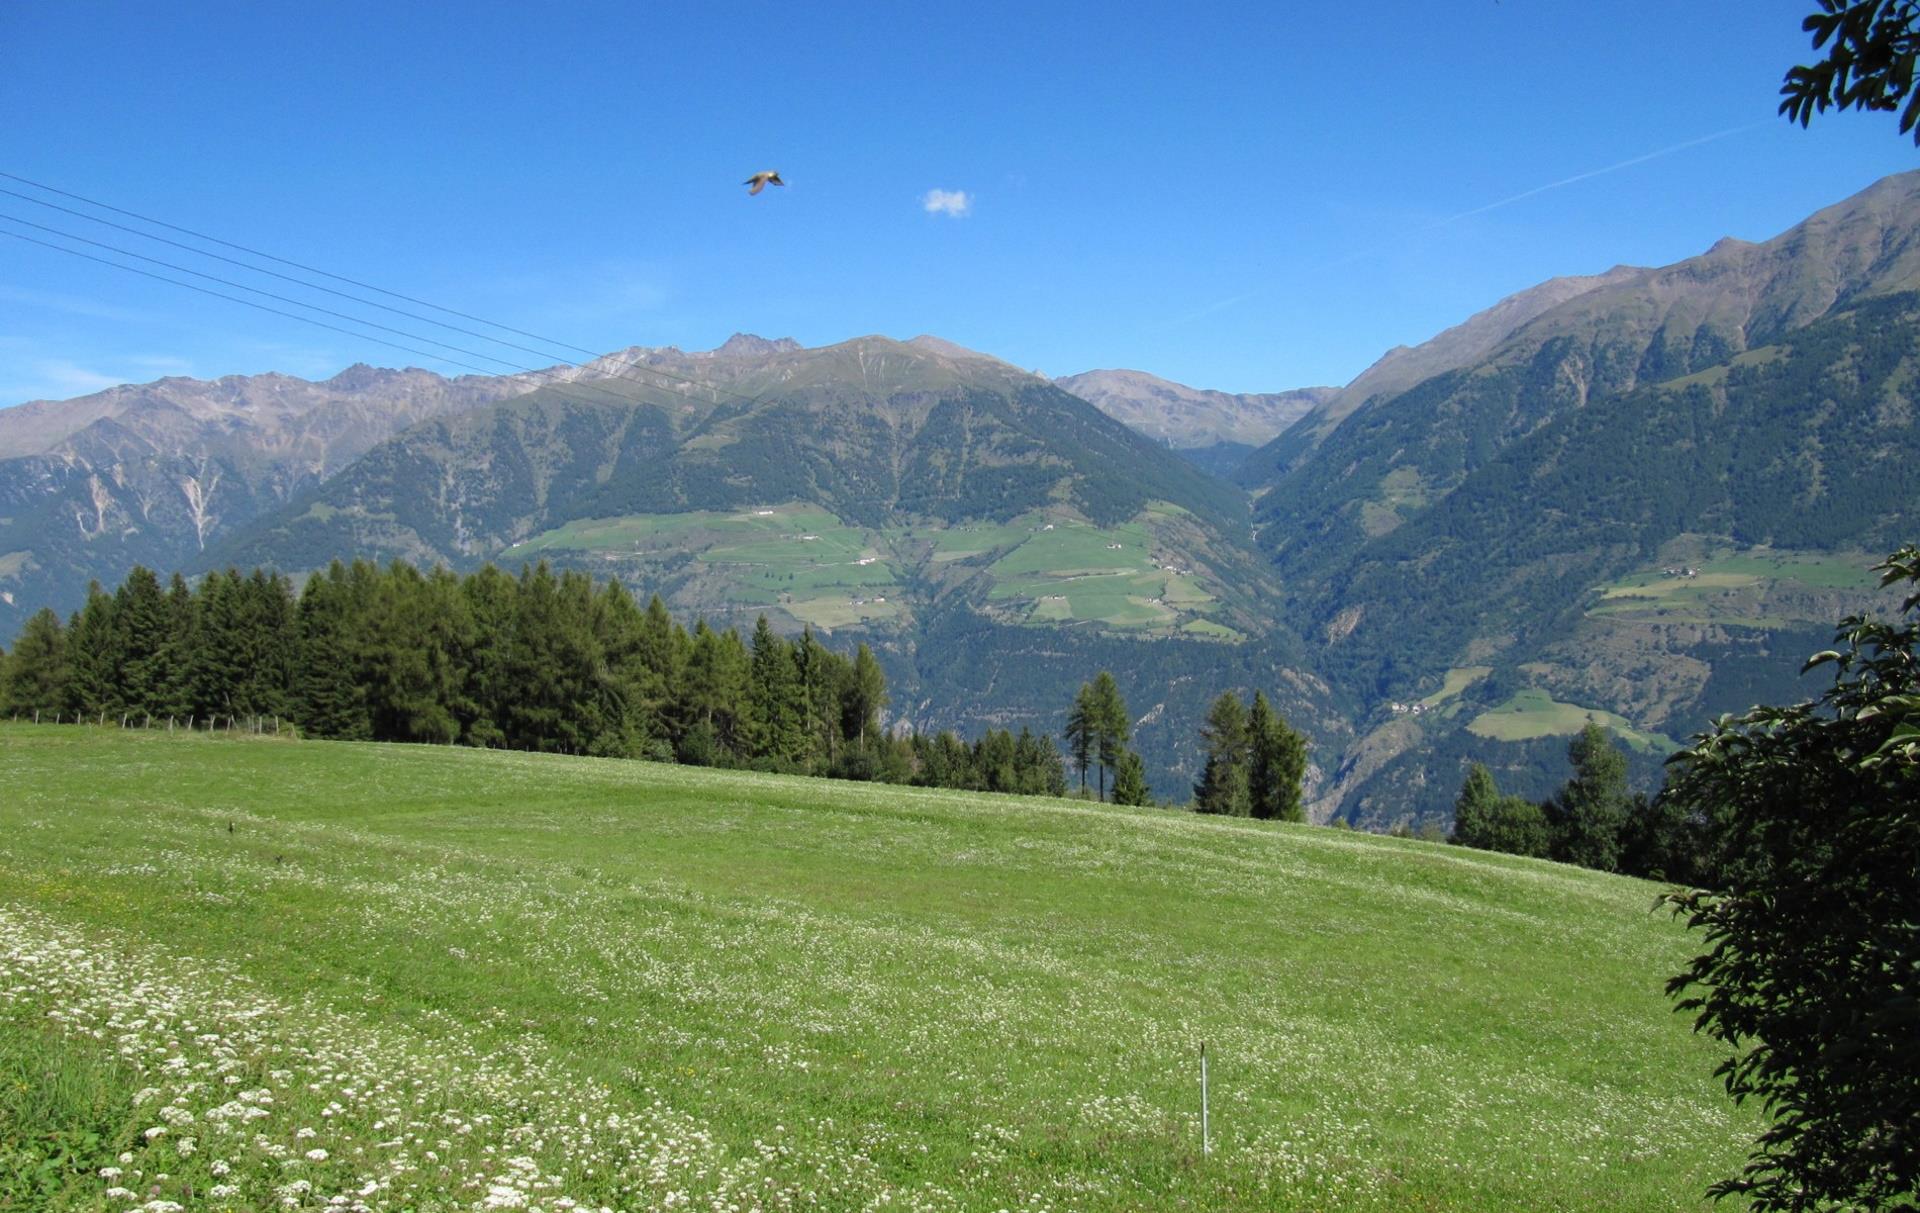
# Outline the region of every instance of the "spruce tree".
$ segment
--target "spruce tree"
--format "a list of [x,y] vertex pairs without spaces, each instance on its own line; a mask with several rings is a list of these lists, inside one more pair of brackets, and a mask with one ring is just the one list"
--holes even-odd
[[1207,754],[1201,778],[1195,787],[1195,807],[1202,813],[1244,816],[1248,814],[1248,748],[1246,711],[1235,694],[1229,690],[1218,697],[1209,710],[1206,726],[1201,731]]
[[1576,773],[1549,805],[1546,813],[1553,828],[1555,858],[1602,871],[1618,870],[1624,828],[1630,806],[1625,755],[1613,745],[1607,729],[1591,721],[1569,744],[1568,755]]
[[1092,684],[1082,684],[1069,711],[1064,733],[1075,766],[1079,775],[1080,792],[1083,796],[1086,789],[1086,776],[1097,746],[1098,724]]
[[1305,817],[1301,794],[1307,754],[1306,740],[1272,710],[1263,693],[1257,690],[1247,718],[1249,757],[1248,780],[1249,811],[1252,817],[1299,822]]
[[8,661],[6,700],[11,711],[31,717],[38,711],[50,719],[54,714],[71,712],[66,631],[59,618],[50,608],[42,608],[28,619],[17,639],[14,650]]
[[842,720],[843,736],[848,740],[857,740],[863,745],[869,733],[878,729],[877,713],[888,703],[884,674],[866,643],[861,643],[857,649],[850,678],[843,692],[842,705]]
[[1499,795],[1493,776],[1485,765],[1475,761],[1470,767],[1455,802],[1453,828],[1449,838],[1450,843],[1481,849],[1493,849],[1489,843]]
[[804,694],[793,659],[792,646],[773,632],[764,613],[758,618],[751,645],[750,708],[749,719],[752,756],[786,767],[803,759],[806,743]]
[[1113,804],[1137,806],[1150,804],[1150,793],[1145,776],[1144,761],[1136,751],[1126,750],[1116,766],[1113,790]]
[[1107,771],[1114,768],[1125,753],[1130,737],[1130,722],[1126,707],[1111,672],[1102,670],[1092,684],[1092,704],[1096,725],[1095,758],[1099,764],[1101,798],[1105,799],[1105,777]]
[[355,642],[358,622],[352,616],[347,570],[336,560],[326,573],[309,577],[296,610],[298,653],[292,713],[304,731],[316,737],[364,741],[373,735],[364,697]]
[[168,702],[169,623],[166,597],[153,570],[136,565],[116,592],[115,599],[122,660],[120,675],[122,700],[127,711],[141,715],[165,715]]
[[93,718],[103,712],[117,717],[122,709],[121,683],[122,647],[115,602],[96,581],[89,584],[87,603],[72,619],[67,634],[67,656],[69,671],[69,708]]

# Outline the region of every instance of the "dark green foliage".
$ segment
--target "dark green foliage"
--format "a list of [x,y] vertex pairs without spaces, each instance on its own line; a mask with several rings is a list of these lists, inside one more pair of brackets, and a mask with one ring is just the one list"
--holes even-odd
[[[889,697],[881,664],[865,644],[851,658],[823,647],[810,630],[790,642],[759,620],[750,648],[735,631],[698,622],[689,636],[655,595],[643,612],[623,586],[536,564],[512,579],[489,565],[462,579],[447,570],[337,562],[307,582],[296,604],[286,579],[264,573],[213,572],[196,589],[177,576],[164,596],[153,573],[138,568],[115,595],[97,592],[69,630],[50,609],[34,615],[0,668],[0,701],[11,711],[91,715],[151,712],[201,724],[284,714],[311,737],[491,746],[765,769],[1030,795],[1065,795],[1066,767],[1051,737],[994,728],[970,746],[952,733],[894,739],[879,727]],[[77,657],[82,668],[114,661],[143,677],[83,682],[73,675]]]
[[[292,690],[299,725],[316,736],[365,741],[373,736],[353,643],[354,621],[362,615],[365,604],[354,601],[355,586],[347,569],[336,560],[325,574],[310,577],[302,593],[296,613],[299,656]],[[355,572],[366,572],[368,566],[358,565]]]
[[170,636],[169,604],[154,572],[142,566],[135,566],[114,596],[117,638],[120,649],[119,694],[125,711],[140,717],[165,714],[174,682]]
[[1273,711],[1263,692],[1256,691],[1247,719],[1248,751],[1248,798],[1250,815],[1256,818],[1300,822],[1306,818],[1300,792],[1309,753],[1306,740]]
[[1779,112],[1805,127],[1816,111],[1856,109],[1898,113],[1900,133],[1910,133],[1920,146],[1920,95],[1914,92],[1915,59],[1920,53],[1920,7],[1911,0],[1819,0],[1819,10],[1804,19],[1802,28],[1813,35],[1813,49],[1827,48],[1826,58],[1812,65],[1791,67],[1782,86]]
[[1246,712],[1237,695],[1229,691],[1221,694],[1213,703],[1201,733],[1206,746],[1206,759],[1202,775],[1194,790],[1196,810],[1203,813],[1242,816],[1249,814],[1248,783],[1249,748]]
[[1147,784],[1144,763],[1139,754],[1129,750],[1123,754],[1116,767],[1113,789],[1113,804],[1137,806],[1150,803],[1150,791]]
[[[1920,1189],[1920,937],[1920,827],[1920,633],[1913,621],[1920,593],[1903,604],[1904,625],[1851,617],[1841,623],[1837,646],[1808,664],[1833,668],[1834,683],[1817,701],[1723,718],[1677,757],[1666,797],[1712,824],[1723,891],[1674,893],[1667,899],[1709,945],[1668,987],[1701,1029],[1734,1050],[1718,1070],[1735,1101],[1758,1098],[1774,1116],[1741,1175],[1714,1185],[1714,1195],[1741,1194],[1758,1210],[1913,1209]],[[1920,548],[1907,547],[1880,566],[1887,582],[1920,585]]]
[[1104,799],[1106,773],[1115,768],[1127,751],[1127,745],[1131,738],[1131,722],[1116,681],[1110,671],[1101,670],[1089,686],[1089,704],[1094,726],[1094,756],[1100,771],[1099,789]]
[[1080,790],[1084,793],[1086,786],[1086,777],[1096,749],[1098,730],[1097,710],[1094,704],[1091,684],[1082,684],[1069,710],[1064,732],[1072,759],[1079,776]]
[[69,691],[67,707],[97,716],[106,713],[119,714],[122,703],[120,673],[125,655],[114,597],[104,593],[97,582],[90,585],[86,606],[73,617],[68,630],[69,650]]
[[1552,836],[1545,814],[1539,805],[1522,797],[1501,794],[1490,771],[1480,762],[1472,765],[1456,802],[1454,828],[1449,841],[1458,845],[1535,857],[1546,857],[1551,851]]
[[7,662],[6,706],[10,712],[27,715],[68,711],[69,679],[66,630],[51,608],[43,608],[28,619]]
[[841,716],[843,737],[864,742],[870,732],[877,732],[877,714],[888,702],[883,672],[868,645],[861,643],[857,649],[852,669],[841,690]]
[[1618,871],[1620,864],[1621,836],[1631,805],[1624,754],[1613,744],[1608,730],[1591,722],[1569,742],[1568,757],[1574,769],[1574,776],[1545,808],[1553,836],[1553,857],[1567,862],[1604,871]]

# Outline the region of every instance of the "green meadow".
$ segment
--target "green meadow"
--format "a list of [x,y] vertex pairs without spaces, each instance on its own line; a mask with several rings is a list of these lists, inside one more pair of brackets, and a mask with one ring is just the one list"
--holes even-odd
[[[1662,569],[1633,573],[1598,588],[1599,600],[1587,610],[1588,615],[1778,628],[1805,617],[1825,621],[1832,617],[1823,605],[1809,612],[1803,603],[1782,601],[1782,596],[1835,591],[1866,595],[1878,589],[1878,577],[1870,570],[1877,558],[1863,554],[1798,552],[1757,549],[1741,552],[1725,551],[1699,562],[1676,562]],[[1683,565],[1692,569],[1692,576],[1670,571]]]
[[629,516],[571,521],[506,550],[500,561],[509,566],[545,555],[588,559],[638,573],[689,556],[702,585],[694,597],[754,608],[773,608],[826,629],[899,618],[916,599],[903,572],[920,564],[940,579],[984,578],[989,600],[1013,619],[1030,624],[1084,624],[1125,631],[1239,640],[1239,632],[1206,617],[1218,604],[1183,558],[1159,551],[1154,531],[1181,514],[1175,507],[1156,503],[1133,522],[1101,529],[1064,512],[1036,512],[1005,522],[947,526],[934,522],[869,530],[850,525],[816,506],[785,504],[738,511]]
[[714,592],[707,595],[715,601],[754,607],[778,607],[798,619],[825,628],[896,617],[904,609],[901,579],[881,536],[846,524],[825,509],[787,503],[738,511],[626,516],[571,521],[506,550],[500,562],[509,566],[545,555],[590,556],[621,565],[630,561],[639,567],[688,555]]
[[[0,725],[0,1137],[0,1209],[605,1208],[1038,1210],[1705,1209],[1702,1188],[1736,1168],[1757,1121],[1732,1107],[1711,1077],[1715,1053],[1664,1000],[1661,984],[1701,944],[1651,907],[1656,886],[1569,867],[1341,831],[1090,805],[520,753]],[[1202,1152],[1197,1052],[1210,1058],[1210,1150]]]
[[1467,725],[1468,730],[1477,735],[1497,740],[1516,741],[1577,734],[1590,722],[1605,726],[1624,744],[1638,751],[1665,754],[1679,748],[1677,742],[1662,734],[1635,730],[1624,717],[1611,712],[1553,700],[1545,690],[1529,688],[1518,692],[1501,704],[1478,715]]

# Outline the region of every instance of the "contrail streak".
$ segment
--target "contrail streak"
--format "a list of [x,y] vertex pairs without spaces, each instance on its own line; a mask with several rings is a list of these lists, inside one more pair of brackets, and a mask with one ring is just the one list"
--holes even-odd
[[1440,220],[1434,226],[1447,224],[1519,202],[1546,192],[1607,174],[1771,124],[1767,122],[1756,122],[1703,136],[1599,168],[1576,174]]
[[[1414,230],[1413,234],[1432,231],[1461,220],[1514,204],[1538,195],[1772,124],[1768,121],[1760,121],[1702,136],[1598,168],[1579,173],[1433,222]],[[1170,321],[1173,326],[1184,325],[1232,307],[1277,288],[1259,287],[1252,290],[1212,302]],[[1358,260],[1394,246],[1390,244],[1380,244],[1326,259],[1303,268],[1321,270]]]

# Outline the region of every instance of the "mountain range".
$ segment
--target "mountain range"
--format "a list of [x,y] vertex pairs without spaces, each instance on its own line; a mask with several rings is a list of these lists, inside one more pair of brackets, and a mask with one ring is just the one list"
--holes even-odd
[[865,337],[817,348],[740,334],[712,352],[634,347],[579,366],[500,378],[354,367],[318,384],[279,375],[160,382],[0,411],[0,637],[42,604],[72,610],[92,577],[113,584],[136,562],[165,570],[267,563],[296,574],[354,555],[470,566],[541,559],[613,576],[714,619],[841,632],[870,640],[888,667],[896,722],[965,729],[1025,722],[1055,732],[1072,685],[1111,667],[1127,692],[1158,792],[1180,800],[1197,767],[1196,729],[1208,698],[1226,687],[1262,688],[1314,739],[1313,812],[1376,826],[1445,816],[1467,762],[1488,761],[1508,790],[1541,795],[1562,775],[1565,737],[1591,718],[1611,725],[1648,781],[1666,752],[1713,713],[1804,693],[1794,673],[1841,613],[1875,605],[1872,557],[1913,533],[1920,493],[1912,401],[1920,344],[1920,172],[1892,177],[1761,244],[1727,240],[1678,265],[1555,279],[1502,301],[1417,347],[1391,350],[1348,385],[1240,395],[1184,387],[1139,371],[1100,370],[1051,381],[941,339]]

